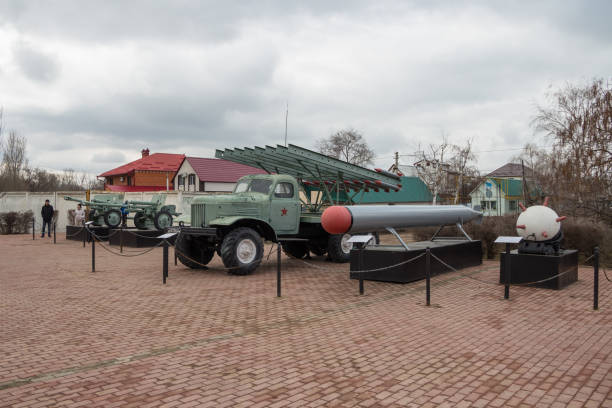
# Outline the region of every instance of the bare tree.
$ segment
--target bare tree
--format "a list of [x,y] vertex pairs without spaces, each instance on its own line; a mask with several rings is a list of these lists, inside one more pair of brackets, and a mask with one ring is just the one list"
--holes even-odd
[[369,147],[361,134],[357,131],[353,129],[344,129],[333,134],[328,138],[317,141],[317,148],[320,153],[357,165],[364,166],[373,163],[374,155],[373,150]]
[[537,131],[542,131],[554,142],[550,160],[550,174],[554,196],[562,211],[569,214],[590,216],[612,224],[612,89],[609,83],[604,83],[603,79],[596,79],[582,87],[570,84],[550,95],[550,106],[539,106],[536,116],[532,123]]
[[436,206],[439,193],[447,190],[448,172],[451,166],[444,161],[451,147],[449,144],[447,135],[443,134],[441,144],[429,144],[426,149],[421,149],[420,144],[416,156],[418,160],[414,165],[420,178],[426,185],[433,196],[432,204]]
[[454,204],[458,204],[465,198],[467,185],[471,185],[473,183],[466,183],[466,179],[470,178],[471,179],[478,176],[478,171],[474,165],[475,163],[476,157],[472,150],[473,141],[473,137],[467,139],[464,145],[451,145],[451,152],[452,156],[449,162],[451,171],[455,172],[457,175],[455,190],[455,195],[453,200]]
[[26,141],[25,137],[19,136],[15,131],[11,131],[3,144],[2,173],[4,181],[4,188],[11,190],[22,189],[23,185],[22,181],[23,177],[22,172],[27,168],[28,164],[26,156]]

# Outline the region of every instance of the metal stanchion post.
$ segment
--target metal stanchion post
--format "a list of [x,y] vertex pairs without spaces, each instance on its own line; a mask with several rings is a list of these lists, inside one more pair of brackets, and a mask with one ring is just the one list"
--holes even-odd
[[35,218],[33,218],[32,221],[32,235],[34,241],[35,239]]
[[92,257],[92,272],[95,272],[95,237],[94,237],[92,232],[88,229],[89,233],[90,232],[91,239],[91,243],[92,253],[91,251]]
[[123,223],[120,228],[120,253],[123,253]]
[[505,270],[505,276],[504,297],[505,299],[509,299],[510,280],[510,243],[506,243],[505,262],[504,268]]
[[56,222],[54,222],[53,227],[53,232],[54,244],[56,244]]
[[426,249],[426,305],[430,307],[430,291],[431,287],[430,283],[431,271],[431,254],[430,249],[428,246]]
[[177,258],[176,243],[175,244],[174,249],[173,253],[174,251],[174,265],[177,266]]
[[280,242],[278,242],[277,247],[277,297],[281,297],[281,246]]
[[163,284],[166,284],[166,282],[168,275],[168,244],[166,240],[164,240],[163,249]]
[[593,290],[594,288],[593,301],[593,310],[598,310],[598,299],[599,277],[599,248],[598,246],[594,248],[594,283]]
[[86,227],[84,228],[87,228],[87,232],[86,230],[81,230],[81,233],[83,237],[82,244],[83,242],[83,248],[84,248],[86,244],[86,240],[88,228]]
[[358,260],[359,260],[358,264],[359,272],[359,293],[360,295],[364,295],[364,285],[363,274],[364,273],[360,272],[364,270],[363,263],[363,248],[359,248],[359,255]]

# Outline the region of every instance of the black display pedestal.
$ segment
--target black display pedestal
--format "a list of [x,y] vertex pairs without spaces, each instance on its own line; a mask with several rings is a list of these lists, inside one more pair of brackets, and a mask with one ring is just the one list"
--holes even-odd
[[[365,280],[369,280],[400,283],[406,283],[424,279],[426,275],[426,257],[424,256],[412,262],[391,268],[378,271],[358,273],[362,270],[371,270],[399,264],[417,256],[422,253],[429,247],[432,253],[454,268],[458,269],[480,265],[482,261],[482,250],[481,241],[455,240],[440,240],[438,241],[425,241],[408,243],[409,251],[398,245],[385,245],[371,246],[364,249],[352,249],[350,256],[350,279],[357,279],[361,276]],[[432,257],[431,264],[431,276],[451,271]]]
[[[79,226],[71,226],[69,224],[66,228],[66,239],[68,240],[83,241],[83,235],[85,235],[88,243],[90,240],[89,233],[85,227]],[[107,240],[109,233],[109,228],[101,226],[94,226],[90,227],[91,231],[101,240]]]
[[[578,250],[561,250],[559,255],[547,255],[519,254],[516,249],[510,252],[510,284],[516,284],[525,283],[543,280],[561,274],[561,276],[539,283],[532,285],[539,287],[554,289],[558,290],[576,281],[578,276]],[[500,253],[500,283],[505,283],[505,265],[506,253]]]
[[[153,230],[144,230],[133,228],[126,228],[122,230],[120,229],[113,230],[113,233],[110,237],[109,244],[112,245],[141,248],[139,247],[150,247],[158,245],[161,241],[157,237],[165,233],[167,231]],[[176,238],[175,235],[167,240],[173,245]]]

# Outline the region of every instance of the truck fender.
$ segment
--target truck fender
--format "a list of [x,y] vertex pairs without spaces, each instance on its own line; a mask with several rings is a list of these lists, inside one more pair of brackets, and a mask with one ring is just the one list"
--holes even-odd
[[277,238],[275,230],[265,221],[259,219],[234,216],[236,217],[224,217],[211,220],[209,224],[212,227],[219,227],[225,229],[229,228],[234,229],[240,227],[248,227],[255,230],[266,240],[276,242]]

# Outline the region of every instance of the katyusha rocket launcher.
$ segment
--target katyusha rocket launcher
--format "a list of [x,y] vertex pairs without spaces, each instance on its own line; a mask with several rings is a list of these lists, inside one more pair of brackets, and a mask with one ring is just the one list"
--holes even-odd
[[356,206],[331,206],[323,212],[321,222],[324,229],[331,234],[350,234],[372,232],[392,228],[455,225],[475,220],[479,222],[482,218],[482,213],[462,205],[394,205],[390,206],[376,205],[360,205]]

